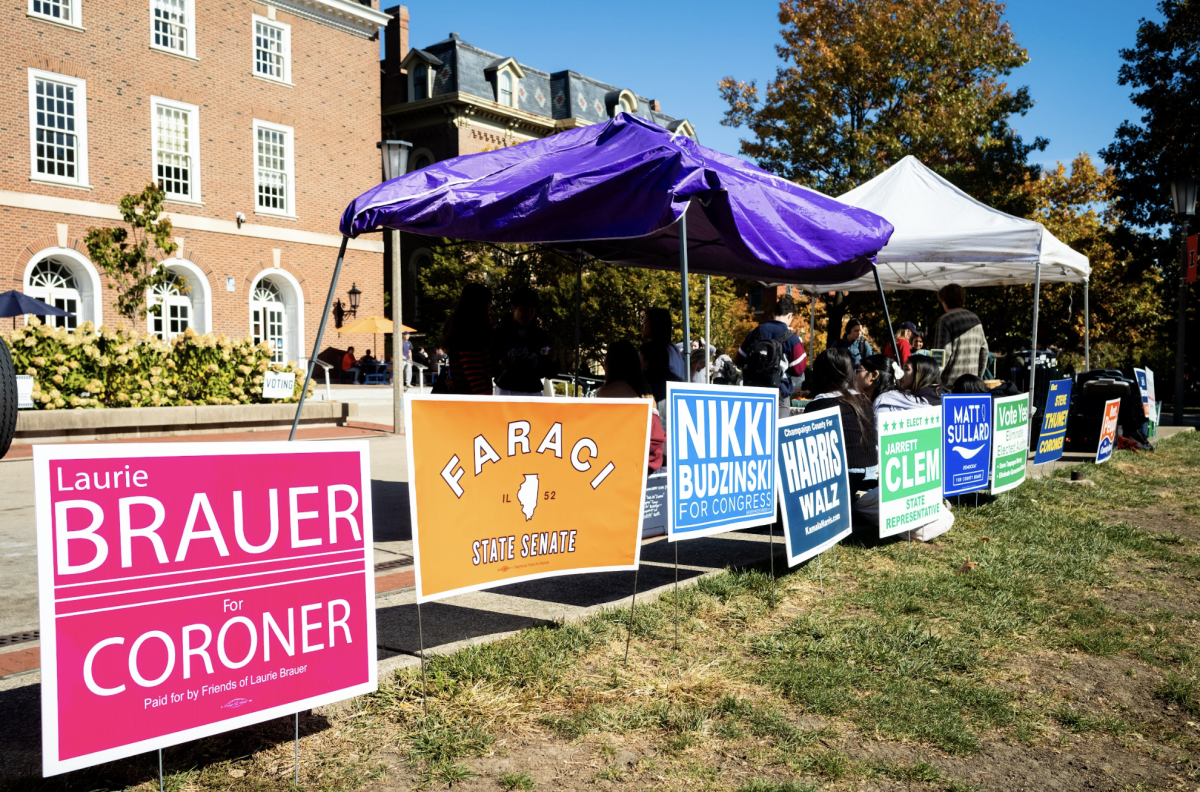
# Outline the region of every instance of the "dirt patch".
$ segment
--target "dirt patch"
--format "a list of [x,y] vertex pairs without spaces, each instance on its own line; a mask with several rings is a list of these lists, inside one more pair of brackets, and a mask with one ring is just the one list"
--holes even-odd
[[1167,502],[1141,508],[1116,510],[1111,513],[1108,521],[1114,523],[1127,523],[1150,533],[1160,535],[1173,534],[1191,542],[1200,542],[1200,516],[1187,512],[1187,504]]
[[1019,658],[1005,671],[1008,681],[1002,684],[1021,698],[1040,697],[1056,698],[1081,713],[1096,717],[1115,716],[1141,724],[1157,723],[1171,716],[1162,701],[1155,697],[1155,692],[1162,680],[1162,674],[1129,657],[1101,657],[1079,653],[1048,652]]
[[1175,787],[1185,782],[1184,768],[1174,766],[1164,758],[1156,759],[1136,748],[1129,748],[1114,739],[1106,737],[1092,738],[1076,739],[1061,747],[1029,747],[1019,743],[999,742],[987,743],[979,754],[966,758],[935,758],[930,762],[946,776],[984,790],[1125,790],[1140,784],[1156,788]]

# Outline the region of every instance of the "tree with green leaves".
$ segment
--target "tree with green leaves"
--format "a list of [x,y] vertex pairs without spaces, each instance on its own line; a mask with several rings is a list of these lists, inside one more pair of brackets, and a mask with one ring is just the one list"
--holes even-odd
[[[444,324],[456,305],[464,282],[484,282],[493,290],[493,317],[498,321],[509,312],[509,297],[517,287],[528,285],[538,289],[540,299],[539,316],[541,324],[555,340],[564,372],[573,368],[576,294],[580,263],[562,254],[519,246],[492,246],[476,243],[436,246],[430,264],[418,273],[421,291],[421,322],[435,343],[439,343]],[[677,341],[682,340],[681,284],[677,273],[626,267],[592,259],[583,260],[580,320],[581,360],[598,362],[607,346],[618,339],[640,342],[641,317],[648,307],[666,307],[672,311]],[[745,299],[738,296],[746,289],[728,278],[712,278],[711,342],[722,351],[734,351],[752,323]],[[699,338],[704,332],[704,276],[690,276],[692,338]]]
[[1174,220],[1168,185],[1175,176],[1200,177],[1200,3],[1163,0],[1157,5],[1163,21],[1140,20],[1135,47],[1120,51],[1124,62],[1119,71],[1119,84],[1132,87],[1131,102],[1143,112],[1140,121],[1125,120],[1116,131],[1114,142],[1100,152],[1104,160],[1114,168],[1118,190],[1118,203],[1128,222],[1141,227],[1170,226]]
[[1037,174],[1027,163],[1030,152],[1045,148],[1045,139],[1026,144],[1009,124],[1011,116],[1024,114],[1033,104],[1026,87],[1012,90],[1002,79],[1029,59],[1003,18],[1004,5],[990,0],[781,0],[779,14],[784,44],[775,47],[782,62],[760,101],[757,84],[727,77],[720,81],[720,91],[728,106],[723,125],[746,128],[752,136],[742,141],[741,150],[769,171],[835,196],[870,179],[910,153],[992,206],[1005,203],[1028,175]]
[[132,321],[160,308],[156,305],[147,305],[147,298],[151,291],[167,282],[169,274],[152,251],[158,251],[164,257],[176,252],[177,244],[171,239],[172,225],[169,218],[162,217],[164,193],[154,184],[150,184],[141,193],[125,195],[118,204],[121,217],[129,227],[95,228],[88,229],[85,240],[90,259],[110,278],[109,288],[117,291],[117,310],[119,315]]

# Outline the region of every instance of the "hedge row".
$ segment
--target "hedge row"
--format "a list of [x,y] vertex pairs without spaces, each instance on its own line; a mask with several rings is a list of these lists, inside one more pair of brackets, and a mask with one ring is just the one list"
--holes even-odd
[[[28,326],[0,334],[8,340],[17,373],[35,377],[33,400],[37,409],[253,404],[258,402],[297,402],[304,377],[293,361],[284,366],[272,363],[267,344],[254,344],[249,338],[233,339],[221,334],[196,334],[191,328],[168,343],[151,334],[104,326],[97,329],[89,321],[74,330],[47,326],[34,319]],[[297,373],[296,385],[292,398],[264,400],[261,395],[264,373],[270,370]]]

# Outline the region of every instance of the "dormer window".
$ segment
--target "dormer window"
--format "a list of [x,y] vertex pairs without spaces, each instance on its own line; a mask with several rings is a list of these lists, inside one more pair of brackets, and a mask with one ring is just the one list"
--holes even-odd
[[513,106],[513,85],[514,81],[512,75],[506,71],[499,74],[499,103],[505,106]]
[[417,101],[429,98],[428,84],[429,80],[429,70],[427,64],[421,63],[415,67],[413,74],[413,90],[412,97],[413,101]]
[[432,99],[434,77],[443,65],[442,61],[429,53],[418,49],[411,49],[401,63],[401,68],[407,72],[408,102]]
[[497,61],[485,68],[485,74],[493,84],[496,94],[496,102],[502,106],[515,108],[519,107],[519,97],[521,93],[520,82],[525,76],[524,71],[514,59],[509,57]]
[[632,92],[626,89],[621,89],[608,92],[605,97],[605,106],[610,117],[614,117],[621,113],[636,114],[639,108],[638,100]]

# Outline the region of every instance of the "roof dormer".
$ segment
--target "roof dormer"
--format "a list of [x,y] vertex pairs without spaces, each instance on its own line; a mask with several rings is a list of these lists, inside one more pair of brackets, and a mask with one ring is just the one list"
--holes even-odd
[[503,106],[515,108],[519,107],[520,81],[525,78],[525,72],[514,58],[509,57],[495,61],[484,69],[485,76],[494,86],[496,101]]
[[695,130],[687,119],[678,119],[669,123],[666,128],[674,134],[684,136],[694,141],[698,142]]
[[636,96],[630,91],[625,89],[615,91],[611,91],[607,93],[605,98],[606,108],[610,117],[614,117],[619,113],[636,114],[639,108],[639,104]]
[[441,60],[427,51],[414,48],[410,50],[401,63],[401,68],[407,72],[408,101],[419,101],[431,98],[433,93],[434,76],[443,64]]

